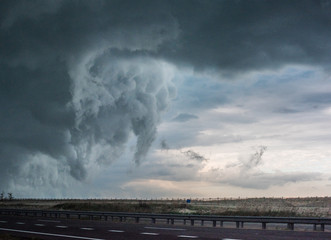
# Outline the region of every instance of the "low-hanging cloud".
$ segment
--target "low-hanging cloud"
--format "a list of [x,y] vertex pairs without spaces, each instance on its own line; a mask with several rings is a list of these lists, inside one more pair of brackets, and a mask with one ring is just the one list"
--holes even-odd
[[183,148],[172,149],[169,145],[165,139],[162,139],[160,143],[160,145],[161,151],[166,150],[166,151],[170,150],[178,155],[178,153],[183,156],[187,159],[195,161],[201,163],[208,161],[208,159],[203,155],[191,149],[185,150],[181,149]]
[[62,182],[70,182],[66,175],[71,175],[74,179],[83,180],[88,176],[88,169],[95,165],[108,164],[121,156],[131,138],[136,136],[136,146],[133,158],[137,165],[147,153],[155,137],[162,112],[166,111],[170,100],[177,94],[172,82],[174,67],[162,59],[144,54],[155,49],[163,42],[175,38],[178,33],[177,26],[171,15],[161,9],[148,15],[143,14],[149,9],[140,5],[128,10],[125,3],[113,4],[104,1],[58,2],[32,1],[6,1],[2,3],[0,22],[1,53],[0,58],[0,98],[1,134],[0,143],[1,179],[0,188],[6,189],[28,184],[35,187],[63,187]]
[[[105,53],[95,58],[85,60],[77,66],[78,69],[73,70],[71,74],[73,81],[73,85],[72,89],[73,95],[72,105],[75,112],[76,125],[72,133],[74,146],[78,149],[79,159],[84,158],[92,158],[99,162],[104,162],[111,161],[119,157],[132,132],[137,136],[137,143],[134,158],[135,162],[139,164],[141,160],[146,154],[155,137],[161,113],[167,109],[170,100],[175,97],[175,89],[171,82],[173,74],[172,67],[164,62],[143,57],[129,58],[114,57],[112,53]],[[100,153],[99,145],[104,149],[107,149],[106,154]],[[91,157],[87,154],[95,154]]]
[[206,158],[202,155],[190,149],[189,150],[183,151],[181,151],[182,154],[188,158],[192,160],[194,160],[198,162],[202,162],[207,161],[207,158]]
[[259,146],[255,149],[255,153],[254,153],[247,157],[241,157],[238,162],[232,164],[228,164],[224,169],[216,168],[211,169],[208,173],[207,179],[210,181],[216,181],[220,183],[226,184],[243,188],[254,189],[267,189],[273,186],[282,186],[286,184],[291,183],[310,181],[319,179],[319,173],[315,172],[283,172],[278,170],[271,172],[266,172],[259,168],[263,163],[262,157],[266,150],[267,150],[267,146]]

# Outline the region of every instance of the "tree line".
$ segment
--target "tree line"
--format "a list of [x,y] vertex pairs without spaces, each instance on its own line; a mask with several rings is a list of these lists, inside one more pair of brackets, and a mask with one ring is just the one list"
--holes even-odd
[[0,194],[0,201],[11,200],[15,199],[14,198],[12,193],[11,192],[7,193],[7,196],[6,196],[4,191],[3,190]]

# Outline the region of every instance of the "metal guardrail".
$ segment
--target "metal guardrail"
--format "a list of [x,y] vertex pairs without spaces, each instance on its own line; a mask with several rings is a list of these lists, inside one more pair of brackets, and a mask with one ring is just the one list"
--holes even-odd
[[316,231],[319,225],[321,231],[325,231],[325,225],[331,225],[331,218],[288,217],[266,217],[244,216],[224,216],[202,215],[167,214],[132,213],[118,212],[107,212],[85,211],[67,211],[45,210],[10,209],[0,209],[0,215],[7,215],[44,217],[65,218],[69,219],[74,218],[78,219],[87,218],[91,220],[96,219],[107,220],[116,218],[121,222],[125,221],[129,218],[134,220],[137,224],[141,219],[149,219],[155,224],[157,220],[166,220],[168,224],[174,224],[175,220],[182,220],[185,225],[188,221],[192,227],[198,220],[203,226],[205,222],[211,222],[213,227],[216,227],[218,222],[220,227],[223,227],[224,222],[231,222],[236,223],[236,228],[244,228],[244,223],[261,223],[263,229],[267,229],[267,224],[272,223],[280,223],[287,224],[287,228],[290,230],[294,230],[294,224],[309,224],[313,225],[313,230]]

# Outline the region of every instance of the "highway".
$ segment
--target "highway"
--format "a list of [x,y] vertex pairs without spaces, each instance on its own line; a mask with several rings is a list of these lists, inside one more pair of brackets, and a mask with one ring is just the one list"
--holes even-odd
[[285,240],[299,239],[306,240],[330,240],[331,236],[330,232],[274,230],[244,229],[212,227],[208,227],[180,225],[152,224],[146,223],[116,222],[106,221],[69,219],[56,219],[52,218],[13,216],[0,216],[0,233],[7,233],[14,236],[33,237],[40,239],[68,239],[103,240],[160,240],[202,239],[206,240],[210,239],[227,240]]

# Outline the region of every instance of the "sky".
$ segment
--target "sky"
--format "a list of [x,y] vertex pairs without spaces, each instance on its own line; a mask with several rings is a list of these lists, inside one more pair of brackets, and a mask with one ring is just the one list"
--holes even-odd
[[293,197],[331,196],[331,1],[288,0],[224,0],[199,1],[195,0],[131,1],[108,0],[80,1],[42,0],[24,1],[2,0],[0,7],[0,191],[11,192],[16,198],[134,198],[199,197]]

